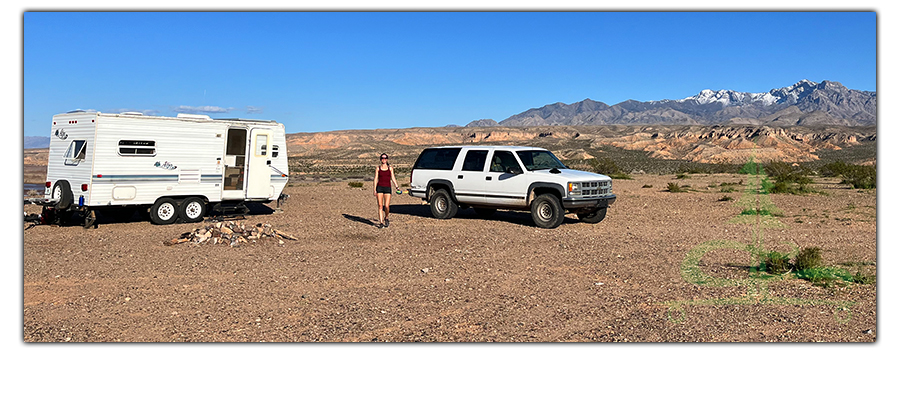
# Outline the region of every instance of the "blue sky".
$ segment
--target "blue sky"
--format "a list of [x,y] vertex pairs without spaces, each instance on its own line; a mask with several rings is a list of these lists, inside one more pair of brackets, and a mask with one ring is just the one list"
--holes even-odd
[[24,136],[45,136],[52,115],[75,109],[94,109],[102,112],[135,111],[168,116],[181,112],[208,114],[214,118],[238,117],[276,120],[284,124],[288,133],[338,130],[460,125],[482,118],[503,119],[529,109],[557,102],[572,103],[588,98],[612,105],[631,98],[639,101],[685,98],[707,88],[759,92],[790,85],[802,79],[837,81],[852,89],[876,91],[876,13],[868,12],[427,12],[312,13],[302,12],[174,12],[81,12],[71,13],[25,12],[23,20]]

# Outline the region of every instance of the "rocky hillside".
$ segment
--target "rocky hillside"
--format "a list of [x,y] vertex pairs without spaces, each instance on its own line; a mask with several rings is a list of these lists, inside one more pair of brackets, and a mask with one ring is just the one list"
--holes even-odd
[[797,162],[817,160],[816,152],[825,149],[838,150],[877,139],[875,126],[862,127],[821,126],[817,127],[794,126],[790,127],[739,125],[687,126],[644,126],[613,125],[609,126],[467,127],[421,128],[382,130],[358,130],[288,134],[288,149],[292,156],[315,158],[317,154],[339,150],[348,153],[356,153],[358,158],[375,157],[382,151],[397,154],[418,152],[422,146],[470,144],[517,144],[573,148],[564,152],[563,157],[590,158],[590,154],[575,148],[591,148],[595,152],[602,152],[604,147],[614,147],[648,152],[652,158],[714,163],[741,163],[753,156],[761,161],[780,161]]
[[[683,99],[642,102],[630,100],[612,106],[588,99],[570,104],[556,103],[522,112],[498,123],[502,126],[589,125],[610,125],[614,124],[635,125],[693,125],[738,124],[781,126],[805,126],[824,125],[867,126],[876,124],[876,92],[849,89],[838,82],[826,81],[819,83],[803,80],[791,86],[775,89],[762,93],[750,93],[727,90],[703,90],[699,94]],[[486,119],[472,122],[480,126],[485,125]]]

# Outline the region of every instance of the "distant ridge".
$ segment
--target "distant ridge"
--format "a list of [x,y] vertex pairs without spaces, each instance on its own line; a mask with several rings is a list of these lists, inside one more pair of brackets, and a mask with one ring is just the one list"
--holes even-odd
[[45,148],[49,148],[49,144],[50,140],[49,136],[45,137],[35,136],[24,136],[24,149]]
[[[764,93],[751,93],[728,90],[703,90],[696,95],[678,100],[667,99],[647,102],[628,100],[612,106],[589,99],[570,104],[558,103],[550,104],[514,115],[498,123],[502,126],[515,127],[566,125],[724,125],[731,124],[785,126],[838,125],[845,126],[868,126],[876,124],[876,92],[848,89],[840,83],[826,80],[818,83],[807,80],[802,80],[792,86],[774,89]],[[485,120],[477,120],[468,124],[479,123]]]

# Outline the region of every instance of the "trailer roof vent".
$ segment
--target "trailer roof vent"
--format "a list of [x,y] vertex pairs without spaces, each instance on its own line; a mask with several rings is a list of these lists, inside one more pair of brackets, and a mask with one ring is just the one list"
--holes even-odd
[[142,112],[130,111],[125,111],[127,112],[122,112],[119,114],[125,115],[138,116],[142,116],[143,114]]
[[182,113],[178,113],[177,116],[179,118],[187,118],[196,119],[211,120],[210,116],[206,115],[190,114]]

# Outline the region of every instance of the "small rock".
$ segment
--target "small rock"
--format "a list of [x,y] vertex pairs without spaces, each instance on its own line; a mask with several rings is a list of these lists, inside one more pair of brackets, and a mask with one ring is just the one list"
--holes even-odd
[[865,334],[872,334],[873,332],[873,330],[872,329],[868,329],[862,332]]
[[422,272],[427,274],[430,270],[430,268],[424,268],[421,270]]

